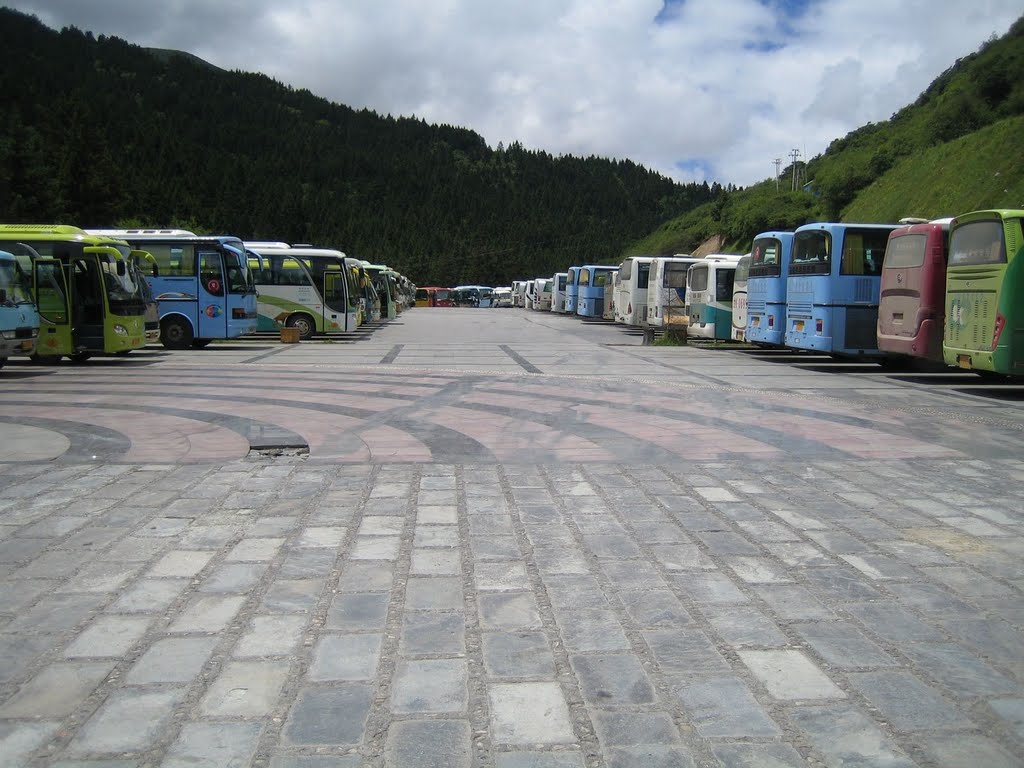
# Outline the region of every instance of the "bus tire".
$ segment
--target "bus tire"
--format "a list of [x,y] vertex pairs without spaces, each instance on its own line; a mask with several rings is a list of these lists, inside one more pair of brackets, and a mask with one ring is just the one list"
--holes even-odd
[[180,316],[171,316],[164,319],[161,323],[161,341],[165,348],[178,350],[191,348],[194,337],[190,323],[184,318]]
[[204,348],[209,345],[212,339],[206,338],[200,339],[196,338],[198,339],[193,339],[191,346],[196,349],[200,349]]
[[311,317],[303,313],[294,313],[287,318],[286,325],[290,327],[298,328],[301,341],[306,341],[312,338],[316,332],[315,323]]

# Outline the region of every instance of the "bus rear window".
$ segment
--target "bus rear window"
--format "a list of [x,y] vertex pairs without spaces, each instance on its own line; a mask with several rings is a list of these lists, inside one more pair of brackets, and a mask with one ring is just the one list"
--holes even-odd
[[949,249],[949,266],[957,266],[1000,264],[1006,262],[1006,257],[1003,233],[1003,224],[1001,220],[985,220],[966,223],[955,228],[951,237]]
[[[792,264],[797,269],[791,270],[795,273],[813,273],[828,274],[830,270],[832,243],[831,235],[827,232],[818,230],[797,233],[794,238]],[[812,267],[813,265],[819,269],[798,269],[802,267]]]
[[590,285],[590,270],[586,269],[582,269],[579,273],[578,284],[582,286],[586,286]]
[[884,257],[884,268],[889,269],[913,267],[918,267],[923,265],[925,257],[927,241],[927,235],[922,233],[908,234],[891,237],[887,246]]
[[762,238],[754,241],[751,253],[751,275],[756,276],[773,277],[781,275],[781,257],[782,249],[780,240],[772,238]]
[[688,286],[688,291],[703,291],[707,289],[708,281],[708,270],[707,266],[700,265],[691,267],[689,271]]
[[566,289],[567,277],[564,275],[560,275],[558,282],[558,290],[563,291]]

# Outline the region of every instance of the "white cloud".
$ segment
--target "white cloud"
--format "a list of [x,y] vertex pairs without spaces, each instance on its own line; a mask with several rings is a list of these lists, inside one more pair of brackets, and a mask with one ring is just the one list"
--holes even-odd
[[821,153],[830,141],[867,122],[881,121],[915,99],[939,73],[994,34],[1003,34],[1024,9],[1020,0],[905,0],[672,0],[667,8],[658,0],[289,0],[14,0],[13,5],[56,27],[69,24],[144,45],[184,49],[227,69],[255,70],[349,106],[468,127],[480,133],[493,146],[514,141],[555,154],[597,155],[630,159],[683,180],[709,175],[722,183],[748,184],[772,176],[772,160],[798,147],[805,156]]

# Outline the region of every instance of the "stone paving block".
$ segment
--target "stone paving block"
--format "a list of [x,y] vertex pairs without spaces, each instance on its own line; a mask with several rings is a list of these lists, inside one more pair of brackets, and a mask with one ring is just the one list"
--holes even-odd
[[804,569],[801,574],[807,582],[810,590],[820,596],[824,596],[828,602],[837,601],[866,601],[879,599],[883,596],[877,590],[866,583],[855,569],[834,567]]
[[205,577],[197,590],[204,593],[215,593],[226,594],[247,592],[260,582],[267,569],[267,565],[262,563],[227,563],[217,567]]
[[470,722],[462,720],[408,720],[392,722],[388,730],[385,751],[385,765],[389,768],[405,768],[410,765],[419,768],[469,768],[472,761],[472,743]]
[[54,592],[59,583],[56,579],[20,579],[15,582],[9,582],[13,588],[0,590],[0,614],[14,614],[24,607],[33,603],[42,595]]
[[987,768],[1018,768],[1021,764],[1021,753],[1012,754],[993,740],[976,734],[930,734],[921,740],[921,750],[935,765],[962,768],[972,768],[976,766]]
[[191,600],[176,620],[168,628],[168,632],[218,632],[226,628],[235,617],[246,599],[246,596],[203,596]]
[[55,594],[39,600],[34,606],[19,613],[3,628],[4,632],[14,633],[19,632],[29,632],[42,634],[63,632],[74,628],[93,613],[106,599],[105,595],[85,594]]
[[794,580],[783,565],[769,558],[761,557],[727,557],[724,561],[740,579],[749,584],[767,584],[792,582]]
[[362,758],[358,755],[339,756],[335,755],[310,755],[288,754],[279,754],[270,759],[270,768],[361,768],[364,764]]
[[495,762],[496,768],[584,768],[584,762],[582,754],[577,751],[568,751],[560,749],[556,751],[546,752],[513,750],[495,753]]
[[799,624],[791,625],[826,662],[841,669],[852,669],[862,667],[881,667],[896,666],[898,662],[862,634],[850,622],[836,621]]
[[392,588],[394,581],[393,564],[368,561],[346,563],[338,584],[338,590],[342,592],[364,592],[387,591]]
[[805,533],[807,537],[823,548],[835,554],[848,554],[869,552],[872,548],[869,544],[845,532],[833,530],[817,531],[812,530]]
[[946,640],[945,636],[935,627],[922,621],[906,607],[892,603],[847,604],[844,609],[856,618],[863,625],[873,633],[889,641],[897,643],[920,642],[933,642],[940,643]]
[[405,526],[405,522],[403,518],[392,516],[376,516],[368,515],[363,517],[357,530],[357,536],[392,536],[401,535]]
[[998,717],[1003,721],[1010,732],[1016,735],[1019,740],[1024,741],[1024,698],[1018,697],[990,700],[988,704]]
[[119,599],[114,602],[108,610],[121,613],[155,613],[165,611],[189,585],[189,579],[139,579],[121,595]]
[[584,700],[592,706],[605,708],[612,707],[627,707],[654,703],[656,699],[655,690],[635,655],[627,653],[603,653],[590,655],[570,655],[570,662],[576,673]]
[[729,665],[708,637],[701,630],[694,628],[685,629],[657,630],[645,631],[641,633],[645,642],[651,650],[658,667],[665,672],[702,673],[724,673],[730,670]]
[[193,723],[184,724],[177,739],[171,745],[160,768],[215,768],[221,766],[247,766],[256,749],[261,729],[260,723]]
[[292,654],[298,647],[301,641],[303,632],[308,621],[307,617],[300,615],[271,615],[267,616],[255,616],[252,620],[252,625],[240,639],[233,649],[233,656],[240,657],[271,656]]
[[719,743],[712,746],[712,752],[724,768],[803,768],[808,764],[797,751],[787,744],[741,743]]
[[5,683],[23,676],[26,670],[37,657],[52,647],[52,637],[45,635],[36,636],[23,634],[13,635],[0,634],[0,683]]
[[174,709],[184,698],[185,688],[159,690],[135,689],[119,689],[114,691],[78,732],[68,748],[68,753],[107,753],[140,752],[151,748],[158,740],[171,719]]
[[182,683],[192,681],[200,672],[205,665],[218,641],[218,637],[177,637],[157,640],[135,663],[129,670],[125,679],[128,684],[164,683]]
[[308,673],[309,680],[321,681],[369,680],[373,678],[378,666],[382,644],[382,636],[378,634],[352,634],[336,635],[330,634],[321,636],[313,652],[313,658]]
[[556,608],[555,617],[564,642],[567,648],[573,651],[602,651],[623,650],[629,648],[629,642],[614,612],[609,608],[585,608],[576,610]]
[[193,578],[204,569],[216,553],[212,551],[190,550],[175,550],[167,553],[154,564],[147,575],[152,578]]
[[453,525],[416,525],[413,542],[414,548],[454,548],[459,546],[460,540],[458,527]]
[[340,546],[348,533],[348,528],[341,526],[308,526],[303,528],[294,546],[300,548],[327,548],[334,549]]
[[475,564],[474,575],[477,589],[483,591],[511,591],[530,590],[531,588],[524,563],[520,562],[483,562]]
[[360,683],[348,683],[327,687],[308,687],[300,689],[283,729],[283,740],[285,744],[300,745],[357,745],[363,743],[365,725],[373,700],[374,686]]
[[930,579],[944,584],[958,594],[965,597],[1007,597],[1016,595],[1015,591],[1010,587],[980,574],[973,570],[963,567],[921,567],[920,572]]
[[272,561],[277,555],[285,541],[285,538],[245,538],[238,542],[225,556],[225,561],[266,562]]
[[288,661],[234,661],[228,663],[209,687],[199,706],[202,715],[210,717],[263,717],[271,713],[275,708],[289,672]]
[[608,768],[635,768],[640,765],[649,768],[694,768],[695,763],[689,751],[683,745],[670,745],[652,744],[613,748],[609,751]]
[[139,563],[127,563],[109,562],[105,561],[89,563],[57,590],[62,593],[107,593],[116,591],[138,572],[143,566]]
[[641,521],[631,523],[633,534],[638,542],[647,544],[658,543],[689,543],[690,539],[675,523],[668,521]]
[[433,576],[453,576],[461,574],[462,570],[461,553],[457,550],[423,549],[416,549],[412,551],[410,570],[410,575]]
[[761,549],[739,534],[729,531],[716,531],[698,531],[693,534],[704,543],[712,555],[731,555],[758,556],[762,554]]
[[619,599],[634,622],[641,627],[683,626],[692,623],[692,618],[672,592],[668,590],[651,589],[647,591],[637,592],[619,592]]
[[901,650],[928,676],[945,686],[954,697],[984,696],[1017,693],[1021,691],[1020,686],[957,644],[922,644],[906,645]]
[[278,578],[270,584],[261,603],[260,610],[269,613],[308,613],[314,609],[324,588],[324,580],[319,578],[307,579],[286,579]]
[[718,677],[680,687],[677,693],[688,719],[703,738],[733,737],[740,738],[774,737],[781,734],[781,730],[759,704],[751,691],[740,679],[733,677]]
[[399,652],[404,655],[451,655],[465,653],[465,619],[463,615],[432,612],[405,612],[400,639]]
[[114,664],[107,662],[61,662],[48,665],[36,674],[0,706],[0,718],[30,717],[55,720],[68,716],[87,698],[114,669]]
[[194,525],[184,532],[179,541],[179,546],[186,550],[201,550],[218,549],[224,546],[241,533],[240,527],[235,525],[225,525],[213,524],[211,525]]
[[834,562],[833,556],[822,551],[810,543],[799,541],[765,541],[762,545],[784,564],[791,567],[808,567],[829,565]]
[[416,714],[465,712],[468,700],[468,669],[465,659],[436,659],[434,660],[400,661],[395,672],[392,693],[392,711],[402,714]]
[[533,557],[540,572],[546,575],[551,574],[555,575],[562,574],[585,574],[589,572],[589,566],[581,553],[552,548],[538,548],[534,550]]
[[410,610],[461,610],[464,606],[464,602],[461,578],[451,577],[424,578],[410,577],[406,586],[405,609]]
[[478,598],[481,626],[486,629],[506,629],[535,628],[541,626],[541,620],[534,596],[530,591],[521,593],[503,593],[481,594]]
[[30,765],[30,755],[40,747],[48,742],[59,729],[60,724],[56,722],[0,722],[0,765],[4,768],[18,768],[22,766]]
[[468,515],[468,522],[470,535],[475,536],[504,535],[512,535],[514,531],[512,524],[512,518],[508,515]]
[[350,560],[397,560],[401,539],[396,536],[357,536],[353,545],[347,556]]
[[937,623],[958,640],[989,658],[1010,664],[1019,664],[1024,658],[1024,635],[1005,622],[997,619],[965,619],[947,619]]
[[518,631],[514,632],[482,632],[482,647],[484,667],[488,675],[494,677],[553,677],[555,673],[554,660],[546,636],[540,631]]
[[738,650],[738,655],[751,671],[766,687],[770,695],[777,699],[788,700],[840,699],[846,698],[846,694],[801,652],[789,650]]
[[753,587],[755,591],[781,619],[788,621],[813,620],[826,620],[833,619],[834,615],[811,594],[805,587],[798,585],[765,585]]
[[591,716],[596,732],[603,746],[607,749],[611,747],[653,744],[680,744],[680,734],[671,717],[666,712],[626,712],[597,710]]
[[310,549],[290,550],[276,575],[280,579],[300,579],[323,578],[330,573],[337,557],[336,551],[324,548],[314,548]]
[[877,581],[897,579],[916,579],[921,576],[914,568],[891,557],[873,553],[863,553],[861,554],[845,554],[840,557],[870,579]]
[[458,522],[458,508],[454,505],[448,505],[432,506],[418,505],[416,512],[416,525],[456,525]]
[[916,764],[868,718],[849,704],[827,706],[813,706],[797,707],[789,710],[791,719],[807,734],[816,748],[823,753],[830,766],[884,766],[888,768],[917,768]]
[[681,591],[683,595],[690,598],[699,603],[709,605],[729,605],[749,602],[749,598],[742,592],[730,578],[723,573],[715,571],[691,571],[672,575],[673,582]]
[[145,634],[154,619],[148,617],[101,616],[86,627],[64,651],[64,656],[68,658],[81,657],[120,657],[126,654]]
[[498,744],[532,745],[545,744],[570,744],[576,741],[568,708],[560,686],[554,682],[523,682],[519,683],[493,683],[487,685],[490,707],[492,740]]
[[470,536],[469,541],[473,557],[477,560],[521,560],[522,553],[514,536],[489,535],[487,536]]
[[848,678],[851,684],[875,706],[896,729],[905,731],[926,730],[931,731],[946,728],[970,728],[973,724],[965,715],[933,689],[908,672],[901,670],[888,670],[879,672],[849,673]]
[[730,645],[735,647],[750,646],[783,646],[789,643],[787,636],[781,632],[776,623],[759,609],[752,606],[710,606],[703,609],[703,612],[717,633]]
[[334,630],[375,629],[382,629],[386,623],[389,600],[388,593],[341,593],[335,595],[328,611],[325,628]]
[[628,535],[605,534],[607,535],[583,535],[583,541],[586,548],[598,558],[607,559],[623,559],[638,558],[642,554],[638,545]]
[[650,562],[639,560],[626,562],[605,561],[600,564],[600,569],[607,577],[615,589],[623,591],[636,591],[652,589],[665,589],[668,585],[656,567]]

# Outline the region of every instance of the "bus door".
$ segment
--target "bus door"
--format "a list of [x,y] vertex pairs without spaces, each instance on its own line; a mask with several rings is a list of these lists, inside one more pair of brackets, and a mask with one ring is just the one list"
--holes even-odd
[[322,293],[324,301],[323,312],[323,327],[327,332],[352,330],[347,325],[347,318],[348,304],[345,273],[341,270],[325,269],[323,273],[323,284]]
[[197,265],[199,277],[197,293],[198,297],[197,326],[195,337],[203,339],[220,338],[227,338],[227,328],[228,314],[226,310],[226,285],[221,253],[214,249],[202,249],[197,247]]
[[64,271],[60,262],[54,259],[44,259],[40,258],[33,261],[34,296],[40,317],[40,330],[37,345],[37,355],[60,355],[62,350],[67,351],[73,350],[72,337],[70,297]]
[[105,349],[104,319],[106,312],[104,297],[107,292],[107,287],[100,272],[97,255],[84,255],[71,258],[67,264],[71,289],[71,352],[84,349],[101,351]]

